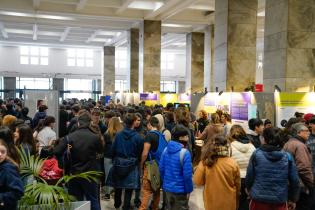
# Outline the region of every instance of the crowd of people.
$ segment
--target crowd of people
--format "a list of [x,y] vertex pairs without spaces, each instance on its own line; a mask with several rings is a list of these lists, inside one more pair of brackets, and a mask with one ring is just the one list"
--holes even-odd
[[[19,175],[19,165],[20,161],[17,148],[22,148],[25,152],[46,159],[41,172],[41,177],[49,183],[54,183],[65,174],[78,174],[90,171],[102,171],[104,176],[99,178],[99,183],[83,179],[72,179],[67,187],[69,194],[75,196],[77,200],[90,200],[92,210],[101,210],[100,201],[114,198],[115,209],[129,210],[134,207],[140,210],[152,209],[177,210],[188,210],[190,195],[198,185],[204,187],[203,199],[205,210],[284,210],[288,209],[307,210],[315,209],[314,177],[315,167],[315,116],[310,113],[306,114],[298,113],[287,121],[281,122],[283,128],[276,128],[270,120],[252,119],[248,121],[248,130],[238,124],[233,124],[229,114],[219,110],[211,114],[203,110],[198,112],[197,116],[184,106],[175,107],[170,103],[165,107],[159,105],[148,107],[143,101],[138,105],[122,105],[111,102],[107,105],[91,100],[69,100],[62,103],[59,110],[58,135],[54,130],[56,121],[54,117],[47,115],[47,105],[39,104],[37,112],[33,118],[28,116],[28,108],[23,106],[23,101],[15,98],[0,102],[1,115],[0,142],[0,209],[16,209],[23,192],[27,180],[22,180]],[[71,164],[65,163],[63,157],[66,151],[71,152]]]

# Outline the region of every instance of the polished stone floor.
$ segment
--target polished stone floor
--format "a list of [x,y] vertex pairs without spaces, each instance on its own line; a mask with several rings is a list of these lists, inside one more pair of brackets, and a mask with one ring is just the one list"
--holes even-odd
[[[204,210],[203,199],[203,188],[195,188],[193,192],[190,197],[189,204],[190,210]],[[102,210],[115,210],[114,206],[114,202],[112,197],[110,200],[106,201],[102,201],[101,204],[102,206]]]

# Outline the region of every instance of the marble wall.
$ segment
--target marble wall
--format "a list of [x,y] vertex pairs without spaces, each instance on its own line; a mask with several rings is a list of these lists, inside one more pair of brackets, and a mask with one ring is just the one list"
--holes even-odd
[[102,80],[103,78],[102,87],[102,94],[105,95],[109,95],[115,91],[115,47],[113,46],[105,46],[104,49],[104,69],[102,73]]
[[131,91],[138,92],[139,90],[139,29],[133,28],[127,32],[127,38],[128,42],[127,51],[128,55],[127,56],[127,62],[128,66],[127,71],[127,89]]
[[59,93],[60,94],[59,97],[63,97],[63,93],[60,93],[61,90],[62,92],[64,89],[64,78],[53,78],[53,85],[52,83],[53,87],[53,90],[55,90],[59,91]]
[[204,90],[204,80],[203,82],[204,74],[204,42],[205,38],[204,37],[204,33],[194,32],[187,34],[186,39],[186,92],[190,92],[192,93],[196,92],[200,92]]
[[4,90],[7,90],[4,93],[4,98],[16,98],[15,92],[16,86],[16,77],[3,77],[3,86]]
[[266,0],[265,42],[264,73],[264,83],[266,91],[274,91],[274,85],[278,85],[283,91],[312,91],[315,84],[315,23],[314,19],[315,15],[315,1],[311,0],[284,0],[278,1]]
[[214,53],[214,25],[211,25],[207,27],[205,31],[205,39],[204,46],[205,44],[204,51],[204,85],[207,89],[209,91],[214,91],[213,84],[214,82],[213,77],[213,73]]
[[161,21],[144,20],[140,25],[139,44],[139,92],[151,92],[149,91],[160,92],[160,80],[161,70],[160,66],[161,48]]
[[216,2],[215,8],[216,12],[215,21],[214,51],[215,55],[214,62],[214,87],[218,87],[221,90],[226,90],[230,91],[233,86],[234,91],[242,91],[247,87],[255,83],[256,63],[257,13],[258,0],[249,0],[245,1],[241,0],[221,0]]

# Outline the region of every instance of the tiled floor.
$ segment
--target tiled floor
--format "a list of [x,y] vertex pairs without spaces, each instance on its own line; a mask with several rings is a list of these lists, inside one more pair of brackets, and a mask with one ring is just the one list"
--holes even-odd
[[[204,210],[203,199],[203,189],[201,188],[195,188],[193,192],[190,197],[189,204],[190,210]],[[114,206],[114,202],[112,198],[111,200],[107,201],[102,201],[102,210],[115,210]]]

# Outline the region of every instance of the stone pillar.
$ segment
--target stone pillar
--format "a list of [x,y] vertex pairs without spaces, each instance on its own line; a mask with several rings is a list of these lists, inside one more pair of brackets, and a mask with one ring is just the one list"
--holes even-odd
[[96,82],[96,91],[101,91],[102,87],[102,80],[101,79],[97,79]]
[[128,64],[127,73],[127,89],[131,92],[139,92],[139,29],[132,28],[127,33],[128,46],[127,49],[127,66]]
[[214,25],[211,25],[207,27],[205,31],[205,41],[204,46],[205,44],[204,51],[204,87],[207,88],[208,91],[214,91],[213,84],[213,76],[214,50]]
[[161,70],[160,66],[161,48],[161,21],[144,20],[140,25],[139,44],[139,92],[151,92],[149,91],[160,92],[160,80]]
[[194,93],[195,92],[202,92],[204,89],[204,85],[203,81],[204,75],[204,33],[194,32],[187,34],[186,39],[186,92]]
[[104,46],[104,68],[102,74],[102,95],[109,95],[115,91],[115,47],[113,46]]
[[222,0],[216,1],[215,8],[216,13],[215,18],[215,33],[214,40],[215,44],[214,83],[214,89],[216,86],[220,90],[226,90],[230,91],[233,86],[235,91],[244,91],[244,89],[250,86],[255,82],[256,62],[256,32],[258,0]]
[[186,91],[185,86],[185,81],[178,81],[178,92],[176,93],[185,93],[185,89]]
[[270,0],[266,0],[264,48],[264,81],[265,91],[274,91],[274,85],[278,85],[282,91],[292,92],[290,91],[313,91],[313,87],[315,83],[315,23],[314,19],[315,15],[315,1],[311,0],[298,0],[300,1],[286,0],[276,1]]
[[[11,98],[16,98],[16,94],[15,96],[16,90],[16,77],[3,77],[3,81],[4,95],[4,99]],[[23,87],[20,88],[23,89]]]
[[53,78],[52,84],[53,88],[53,90],[55,90],[59,91],[59,93],[60,95],[58,96],[63,98],[64,84],[64,78]]

